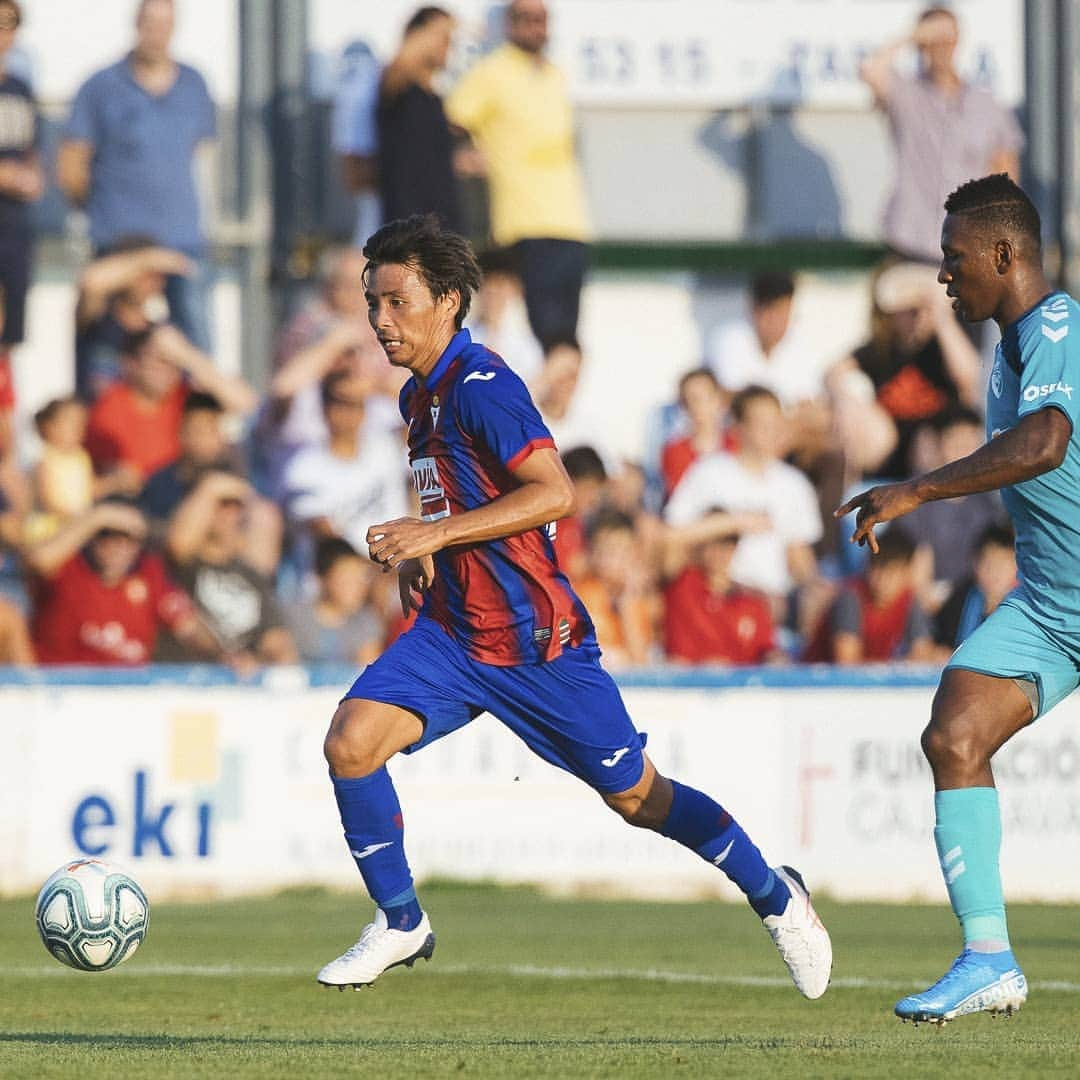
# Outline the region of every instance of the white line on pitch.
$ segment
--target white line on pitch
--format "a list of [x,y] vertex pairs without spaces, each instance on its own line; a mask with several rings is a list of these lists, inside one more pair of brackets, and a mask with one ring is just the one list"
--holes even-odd
[[[423,969],[426,975],[460,976],[465,975],[566,980],[623,979],[666,983],[745,987],[790,987],[790,979],[779,976],[753,976],[710,974],[647,969],[600,969],[559,966],[550,967],[527,965],[436,965]],[[315,967],[240,965],[201,965],[137,963],[116,969],[116,975],[150,977],[265,977],[314,978]],[[841,989],[878,989],[896,991],[921,987],[924,982],[843,976],[832,978],[831,987]],[[42,965],[0,965],[0,976],[28,976],[69,975],[74,973],[59,964]],[[1034,980],[1031,989],[1067,993],[1080,993],[1080,982],[1060,980]]]

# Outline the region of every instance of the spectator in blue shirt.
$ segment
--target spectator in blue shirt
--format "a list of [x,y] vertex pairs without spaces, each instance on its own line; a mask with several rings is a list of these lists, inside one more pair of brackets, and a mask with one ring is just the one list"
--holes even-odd
[[202,76],[192,68],[174,60],[169,52],[176,14],[172,0],[141,0],[137,9],[135,46],[127,56],[89,77],[76,94],[57,160],[58,181],[70,200],[88,211],[90,236],[97,254],[107,254],[119,238],[136,233],[146,235],[163,247],[184,253],[194,262],[195,273],[169,275],[166,290],[171,320],[200,350],[210,351],[206,252],[194,172],[196,149],[216,135],[215,109]]

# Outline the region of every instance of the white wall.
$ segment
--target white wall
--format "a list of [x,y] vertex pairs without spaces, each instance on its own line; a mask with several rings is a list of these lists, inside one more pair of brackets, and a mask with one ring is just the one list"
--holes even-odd
[[[303,882],[360,887],[343,842],[320,748],[325,725],[341,690],[158,687],[6,687],[0,695],[0,892],[33,891],[56,866],[79,850],[72,826],[81,820],[81,847],[128,866],[156,898],[199,890],[243,893]],[[931,783],[918,751],[918,735],[928,713],[932,689],[886,685],[879,688],[711,689],[628,689],[624,696],[661,770],[710,792],[736,815],[770,858],[797,866],[813,886],[844,898],[944,899],[931,837]],[[486,717],[415,756],[392,763],[407,822],[406,841],[417,876],[538,882],[558,890],[599,886],[628,894],[737,896],[722,875],[673,843],[624,826],[587,788],[535,758],[491,717]],[[1074,697],[1022,735],[1001,756],[998,771],[1005,821],[1003,872],[1010,898],[1080,900],[1080,700]]]

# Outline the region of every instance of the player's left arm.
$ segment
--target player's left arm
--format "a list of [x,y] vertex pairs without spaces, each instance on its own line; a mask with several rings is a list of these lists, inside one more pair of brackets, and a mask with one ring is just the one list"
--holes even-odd
[[1007,487],[1032,479],[1060,466],[1064,459],[1072,433],[1072,419],[1064,410],[1051,403],[1022,417],[1016,426],[1002,433],[969,455],[930,472],[903,482],[874,487],[854,497],[833,512],[838,518],[857,510],[856,524],[851,540],[861,545],[867,542],[876,555],[878,549],[873,526],[892,520],[910,512],[926,502],[953,498]]
[[537,447],[510,471],[518,482],[516,488],[475,509],[428,522],[412,518],[402,518],[373,526],[368,530],[367,539],[371,558],[389,569],[407,560],[420,558],[451,546],[488,541],[522,533],[566,516],[571,512],[574,501],[574,487],[554,447]]

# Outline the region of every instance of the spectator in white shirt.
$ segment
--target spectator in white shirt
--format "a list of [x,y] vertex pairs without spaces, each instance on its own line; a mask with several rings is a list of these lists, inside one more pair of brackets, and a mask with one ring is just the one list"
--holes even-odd
[[360,551],[366,550],[366,533],[370,524],[405,516],[409,513],[399,438],[365,421],[365,412],[371,389],[368,379],[348,371],[334,371],[322,383],[322,403],[328,434],[326,441],[303,447],[288,461],[283,478],[283,499],[298,551],[294,554],[301,568],[311,567],[312,539],[335,536],[343,538]]
[[673,492],[664,512],[667,525],[681,529],[695,524],[720,500],[731,513],[757,512],[768,516],[769,527],[742,537],[731,566],[731,580],[770,595],[779,611],[793,588],[817,582],[818,570],[812,547],[822,536],[822,522],[815,492],[805,475],[782,460],[788,448],[784,415],[776,395],[761,386],[751,386],[738,393],[732,403],[738,449],[734,454],[720,451],[703,456],[691,466]]

